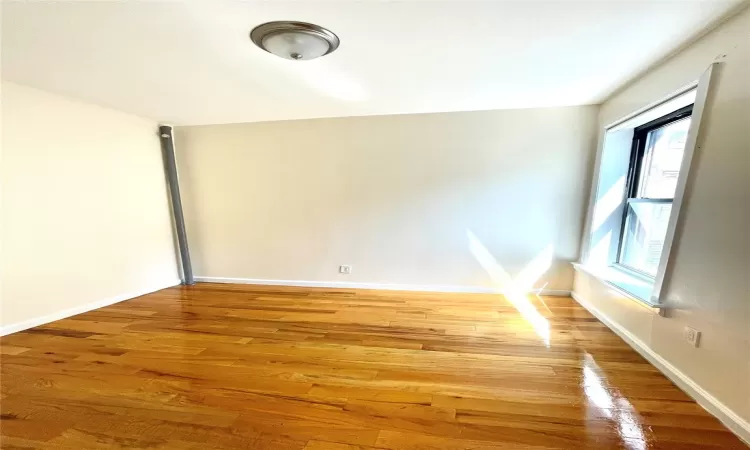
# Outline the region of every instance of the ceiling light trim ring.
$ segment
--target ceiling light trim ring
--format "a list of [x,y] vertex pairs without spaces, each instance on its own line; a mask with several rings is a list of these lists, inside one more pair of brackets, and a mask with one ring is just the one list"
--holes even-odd
[[337,35],[325,28],[311,23],[295,21],[272,21],[256,26],[250,33],[250,39],[256,46],[271,54],[275,54],[264,47],[263,42],[265,38],[279,33],[288,32],[297,32],[310,34],[321,38],[328,43],[328,50],[322,56],[329,54],[338,48],[340,41]]

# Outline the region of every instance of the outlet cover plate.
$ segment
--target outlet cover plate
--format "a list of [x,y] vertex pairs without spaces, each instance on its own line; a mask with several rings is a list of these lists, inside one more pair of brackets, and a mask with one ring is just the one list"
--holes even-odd
[[686,342],[694,347],[699,347],[701,335],[701,332],[695,329],[685,325],[684,332],[684,338]]

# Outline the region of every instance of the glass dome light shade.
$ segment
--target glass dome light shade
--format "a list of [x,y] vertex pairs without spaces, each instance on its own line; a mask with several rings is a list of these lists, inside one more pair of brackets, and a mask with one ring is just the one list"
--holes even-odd
[[326,40],[315,34],[302,31],[291,30],[293,31],[283,31],[270,34],[262,39],[262,47],[267,51],[282,58],[296,60],[307,60],[317,58],[328,53],[330,46]]
[[286,59],[295,60],[308,60],[318,58],[334,51],[338,46],[340,41],[334,33],[320,26],[303,22],[278,21],[265,23],[254,28],[250,34],[250,38],[257,46],[266,51]]

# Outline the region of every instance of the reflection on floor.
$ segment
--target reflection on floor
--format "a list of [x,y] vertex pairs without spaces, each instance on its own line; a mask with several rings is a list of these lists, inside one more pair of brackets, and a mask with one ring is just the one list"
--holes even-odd
[[605,327],[569,298],[545,298],[546,308],[534,297],[528,301],[550,324],[549,342],[545,342],[511,302],[498,295],[438,294],[201,284],[193,287],[177,287],[2,338],[2,448],[297,449],[611,449],[653,449],[745,448],[741,442]]

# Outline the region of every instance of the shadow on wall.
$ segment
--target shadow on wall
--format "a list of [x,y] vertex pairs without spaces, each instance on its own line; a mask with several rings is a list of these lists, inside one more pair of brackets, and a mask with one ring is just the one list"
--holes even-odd
[[469,250],[489,275],[492,281],[505,297],[532,327],[536,333],[544,342],[548,348],[550,344],[550,327],[549,322],[534,306],[528,295],[533,289],[533,285],[551,268],[554,250],[550,244],[528,263],[524,267],[514,279],[508,273],[476,236],[472,231],[467,229],[466,231],[469,244]]

